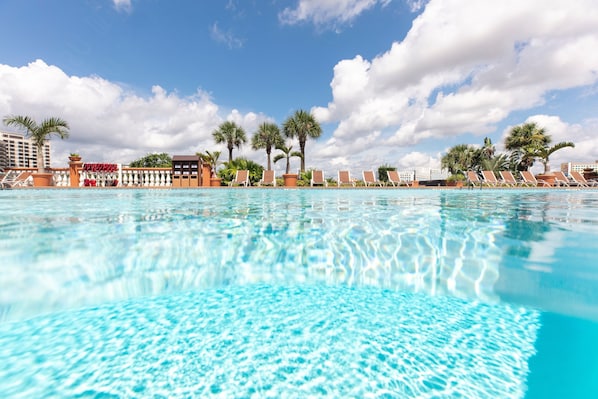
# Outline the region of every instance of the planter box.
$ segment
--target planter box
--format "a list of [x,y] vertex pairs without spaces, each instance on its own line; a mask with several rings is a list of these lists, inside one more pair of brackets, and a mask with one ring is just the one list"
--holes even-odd
[[33,173],[32,175],[33,179],[33,183],[34,187],[48,187],[53,185],[53,174],[51,173]]
[[284,184],[285,187],[296,187],[297,185],[298,174],[283,174]]
[[220,187],[221,185],[221,178],[220,178],[214,177],[216,178],[210,178],[210,186],[213,187]]

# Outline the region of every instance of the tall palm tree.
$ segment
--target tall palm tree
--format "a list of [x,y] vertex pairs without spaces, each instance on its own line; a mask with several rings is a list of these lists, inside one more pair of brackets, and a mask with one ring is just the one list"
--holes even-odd
[[274,157],[273,162],[275,163],[282,159],[286,159],[286,174],[290,174],[290,157],[298,157],[302,159],[303,155],[299,152],[295,151],[292,151],[292,146],[287,146],[282,144],[276,147],[278,150],[282,151],[282,154],[279,154]]
[[495,148],[493,144],[491,139],[485,136],[483,146],[481,150],[482,159],[491,160],[494,156],[495,152]]
[[45,170],[44,156],[43,151],[45,142],[50,139],[50,135],[54,134],[63,139],[68,138],[69,134],[69,126],[67,122],[59,118],[53,117],[45,119],[39,124],[28,116],[10,115],[3,118],[3,123],[8,126],[13,126],[21,129],[25,131],[27,137],[31,138],[37,150],[37,159],[38,173],[43,173]]
[[545,129],[538,126],[536,123],[530,122],[512,128],[505,140],[505,149],[512,152],[512,157],[518,160],[518,170],[528,170],[533,164],[535,160],[534,149],[547,147],[551,141],[551,137],[547,135]]
[[217,144],[226,143],[228,150],[229,155],[228,162],[232,161],[233,148],[235,147],[239,148],[242,144],[247,142],[246,134],[243,128],[239,126],[234,122],[230,121],[226,121],[221,124],[212,134],[214,139]]
[[255,132],[252,138],[252,147],[254,150],[265,149],[267,154],[267,170],[271,170],[271,154],[272,148],[275,148],[280,145],[284,145],[280,130],[276,124],[264,122],[259,127],[258,131]]
[[550,172],[549,160],[549,156],[556,151],[568,147],[575,147],[574,143],[570,142],[560,142],[550,147],[546,146],[537,148],[534,153],[540,160],[544,166],[544,174]]
[[312,114],[300,109],[301,110],[296,111],[294,115],[286,120],[283,125],[283,131],[285,136],[289,138],[293,138],[297,137],[300,146],[301,160],[301,172],[305,172],[305,145],[308,137],[317,138],[321,136],[322,130],[320,125]]

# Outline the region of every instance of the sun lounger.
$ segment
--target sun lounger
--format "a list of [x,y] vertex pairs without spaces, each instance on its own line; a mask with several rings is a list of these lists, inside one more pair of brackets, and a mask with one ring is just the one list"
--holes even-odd
[[374,171],[370,170],[366,171],[362,171],[363,180],[365,184],[366,187],[373,185],[383,186],[383,183],[380,181],[378,181],[375,175]]
[[510,171],[500,171],[499,173],[501,177],[502,181],[502,184],[511,187],[515,187],[520,185],[520,183],[516,181],[515,177],[513,175]]
[[523,180],[529,185],[535,187],[539,185],[543,187],[552,187],[550,184],[543,180],[537,180],[533,174],[531,172],[527,171],[520,171]]
[[594,187],[598,186],[598,181],[590,181],[586,180],[584,176],[579,172],[575,171],[571,171],[570,174],[571,177],[579,186],[584,187]]
[[246,187],[250,186],[249,177],[249,171],[247,170],[239,170],[237,171],[236,172],[235,178],[232,182],[231,180],[230,186],[238,185],[242,185]]
[[339,188],[342,185],[350,185],[354,187],[355,187],[355,181],[351,179],[350,172],[347,170],[339,170],[338,173],[338,179],[337,184]]
[[466,176],[467,180],[467,184],[473,186],[478,185],[482,188],[482,182],[477,172],[473,171],[467,171]]
[[578,187],[578,183],[574,181],[570,181],[564,173],[560,171],[556,171],[558,172],[553,172],[555,179],[556,185],[559,186],[569,187],[573,185]]
[[398,186],[400,187],[402,185],[409,186],[409,182],[403,179],[401,179],[399,172],[395,170],[387,170],[388,181],[394,186]]
[[324,174],[322,170],[313,170],[312,173],[311,181],[310,182],[310,186],[312,187],[315,185],[321,185],[325,187],[328,187],[328,183],[325,179]]
[[258,186],[267,185],[271,185],[276,188],[276,182],[275,171],[273,170],[264,170],[262,175],[262,179],[258,182]]
[[24,171],[23,172],[13,171],[8,171],[4,176],[0,182],[0,187],[5,188],[9,188],[22,187],[32,185],[32,172],[28,172]]
[[484,183],[492,187],[497,187],[501,185],[501,183],[497,178],[493,171],[491,171],[485,170],[487,171],[482,171],[482,175]]

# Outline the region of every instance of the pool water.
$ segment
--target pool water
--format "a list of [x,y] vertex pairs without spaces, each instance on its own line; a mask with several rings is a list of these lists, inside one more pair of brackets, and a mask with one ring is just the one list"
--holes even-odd
[[504,398],[598,397],[598,190],[297,190],[269,189],[189,190],[17,190],[0,192],[0,398],[63,397],[125,398],[250,397]]

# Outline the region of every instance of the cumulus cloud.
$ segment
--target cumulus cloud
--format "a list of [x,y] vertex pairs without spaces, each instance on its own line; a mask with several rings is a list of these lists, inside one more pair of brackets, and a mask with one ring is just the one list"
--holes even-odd
[[507,0],[503,2],[479,1],[468,3],[465,8],[460,0],[431,1],[414,21],[411,29],[402,42],[394,42],[388,51],[370,60],[358,56],[337,63],[331,84],[332,100],[326,107],[315,107],[312,111],[323,123],[338,123],[333,135],[336,146],[341,148],[374,131],[381,132],[380,139],[388,145],[397,147],[412,146],[426,140],[470,133],[484,135],[495,130],[497,125],[514,111],[528,109],[545,104],[548,94],[560,90],[593,86],[598,82],[598,16],[592,0],[569,1],[563,0]]
[[[80,77],[67,75],[59,68],[38,60],[22,67],[0,66],[0,115],[19,114],[28,115],[38,120],[52,116],[61,117],[69,122],[71,134],[68,140],[52,140],[53,154],[53,165],[65,164],[68,152],[77,151],[88,161],[105,161],[126,163],[148,153],[165,152],[172,154],[188,154],[216,148],[211,133],[225,119],[233,119],[251,133],[260,123],[268,118],[261,114],[250,113],[244,114],[234,110],[228,112],[220,109],[205,92],[199,90],[192,96],[182,97],[175,93],[170,93],[159,86],[152,87],[151,95],[144,97],[128,91],[119,85],[96,76]],[[250,152],[247,156],[257,156]]]
[[132,9],[132,4],[131,0],[112,0],[115,8],[119,11],[123,11],[130,12]]
[[[392,0],[300,0],[295,8],[285,8],[279,15],[279,19],[281,23],[290,25],[309,22],[320,28],[332,28],[344,25],[352,21],[365,11],[377,5],[385,6]],[[411,3],[419,3],[419,1],[411,1]]]

